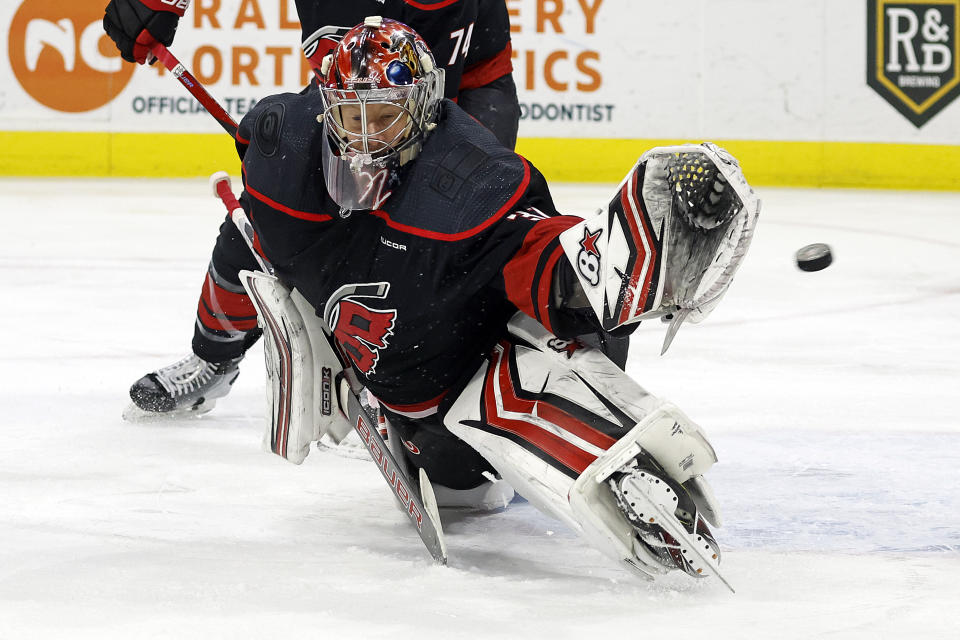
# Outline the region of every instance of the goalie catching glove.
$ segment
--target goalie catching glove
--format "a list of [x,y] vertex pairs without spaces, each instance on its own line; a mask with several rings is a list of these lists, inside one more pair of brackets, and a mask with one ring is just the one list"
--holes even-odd
[[736,160],[726,151],[710,143],[656,148],[645,153],[618,189],[607,210],[568,229],[560,236],[561,244],[590,305],[606,331],[647,318],[669,316],[673,321],[663,351],[685,318],[698,323],[710,313],[726,291],[749,246],[761,205],[743,175]]

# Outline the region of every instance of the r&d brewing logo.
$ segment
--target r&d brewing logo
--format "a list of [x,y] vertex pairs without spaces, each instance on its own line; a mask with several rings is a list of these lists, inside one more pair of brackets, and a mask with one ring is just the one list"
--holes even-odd
[[41,104],[56,110],[75,113],[89,111],[106,105],[124,89],[133,74],[136,65],[123,62],[113,43],[105,34],[102,27],[105,2],[101,0],[24,0],[11,21],[8,38],[9,58],[14,74],[25,91]]
[[960,69],[957,64],[960,53],[957,34],[960,0],[932,0],[914,2],[901,0],[868,0],[868,30],[867,83],[917,127],[921,127],[950,103],[960,92]]

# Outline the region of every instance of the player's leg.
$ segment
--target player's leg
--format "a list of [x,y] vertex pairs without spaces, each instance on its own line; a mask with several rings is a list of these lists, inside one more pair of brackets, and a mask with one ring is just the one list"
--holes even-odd
[[257,328],[256,313],[237,275],[241,269],[256,269],[257,265],[232,221],[228,219],[221,226],[199,299],[191,353],[174,363],[147,374],[133,384],[129,392],[134,405],[125,415],[128,419],[160,414],[203,413],[213,408],[217,399],[226,395],[239,374],[238,365],[247,349],[260,337],[261,331]]
[[444,417],[444,424],[456,435],[478,450],[511,485],[534,505],[568,523],[597,548],[650,576],[677,568],[693,575],[716,574],[720,553],[706,523],[719,524],[718,510],[702,477],[717,458],[700,429],[672,405],[646,392],[597,350],[554,338],[533,320],[519,313],[510,324],[508,336],[497,346],[489,362],[471,380]]
[[236,226],[228,217],[222,224],[212,254],[198,304],[192,348],[197,356],[209,362],[225,362],[241,358],[248,348],[255,343],[262,333],[257,327],[256,312],[240,280],[239,272],[245,269],[256,271],[259,267]]
[[476,450],[452,434],[442,424],[437,414],[423,418],[414,419],[393,412],[381,405],[380,410],[386,419],[388,434],[388,443],[398,460],[402,459],[407,465],[407,475],[416,478],[416,469],[423,468],[430,479],[439,508],[463,508],[487,510],[505,507],[515,495],[512,487],[504,481],[496,479],[495,470]]

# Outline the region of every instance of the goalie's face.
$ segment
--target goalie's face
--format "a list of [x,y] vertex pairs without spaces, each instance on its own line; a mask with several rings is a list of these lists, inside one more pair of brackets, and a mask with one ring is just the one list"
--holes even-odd
[[403,106],[389,102],[377,102],[373,103],[346,103],[336,107],[332,111],[331,116],[343,145],[344,154],[365,154],[373,158],[382,157],[401,146],[411,132],[412,120],[409,113]]

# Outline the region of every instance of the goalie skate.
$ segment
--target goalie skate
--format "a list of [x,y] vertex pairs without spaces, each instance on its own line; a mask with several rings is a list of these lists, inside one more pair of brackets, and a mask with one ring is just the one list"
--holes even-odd
[[192,353],[179,361],[143,376],[130,387],[131,404],[124,410],[123,419],[133,421],[157,418],[171,418],[201,415],[213,409],[217,399],[227,395],[239,374],[239,358],[222,363],[209,363]]
[[640,453],[633,461],[610,477],[607,481],[621,510],[635,529],[635,552],[642,558],[655,558],[666,570],[679,569],[694,577],[716,576],[732,589],[719,572],[720,549],[693,499],[681,485],[669,477],[659,465],[645,453]]

